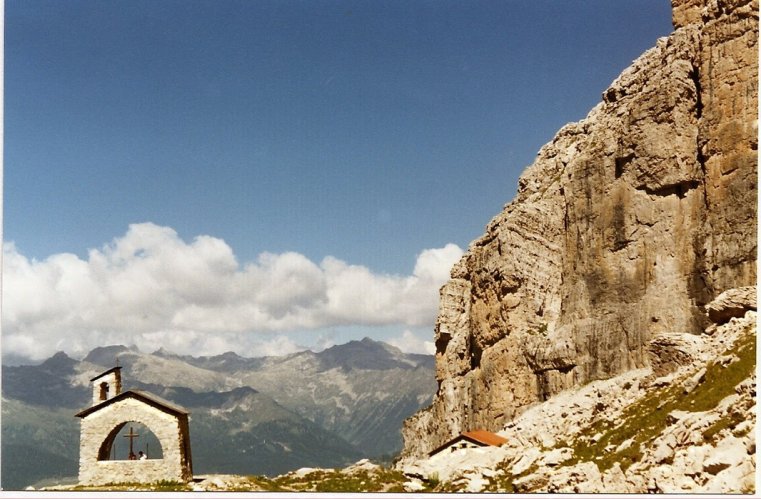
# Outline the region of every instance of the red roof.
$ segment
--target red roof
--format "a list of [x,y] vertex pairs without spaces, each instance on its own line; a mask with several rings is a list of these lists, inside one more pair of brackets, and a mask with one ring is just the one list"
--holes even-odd
[[505,443],[507,439],[496,434],[485,430],[472,430],[474,431],[465,432],[461,434],[437,448],[430,452],[428,456],[432,456],[453,444],[461,440],[467,440],[479,446],[500,446]]
[[484,445],[499,446],[507,442],[507,439],[496,434],[488,431],[482,430],[473,430],[475,431],[466,432],[462,434],[464,436],[468,438],[484,444]]

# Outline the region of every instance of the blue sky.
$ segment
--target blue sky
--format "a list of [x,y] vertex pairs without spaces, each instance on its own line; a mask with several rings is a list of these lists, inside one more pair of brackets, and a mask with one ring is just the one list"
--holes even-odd
[[[61,337],[74,334],[83,339],[68,353],[77,354],[103,341],[172,343],[176,350],[205,348],[211,353],[237,343],[248,354],[317,346],[367,335],[419,350],[431,340],[437,289],[448,267],[512,197],[520,173],[563,124],[583,118],[611,82],[631,61],[671,31],[669,0],[337,1],[6,0],[5,24],[4,305],[4,353],[37,358],[64,347]],[[248,322],[227,321],[195,331],[189,316],[211,325],[210,313],[247,316],[243,309],[217,303],[223,296],[241,305],[253,288],[242,287],[234,297],[221,292],[206,301],[187,296],[171,283],[196,278],[192,270],[216,266],[255,288],[274,276],[277,265],[314,273],[319,313],[310,308],[309,292],[282,294],[283,304],[245,303],[252,310],[267,310],[269,322],[254,313]],[[161,270],[180,253],[194,263],[156,284],[156,274],[142,273],[142,295],[160,289],[174,297],[153,323],[115,314],[114,324],[93,320],[85,304],[18,308],[24,292],[56,301],[64,288],[82,296],[112,294],[100,307],[121,307],[113,287],[127,261]],[[353,293],[390,292],[427,303],[433,310],[409,312],[404,304],[376,299],[339,313],[335,287],[353,268],[366,270]],[[288,322],[299,299],[314,315]],[[378,306],[399,307],[399,316],[374,317]],[[105,259],[108,272],[93,271],[98,255]],[[301,284],[302,274],[288,273]]]

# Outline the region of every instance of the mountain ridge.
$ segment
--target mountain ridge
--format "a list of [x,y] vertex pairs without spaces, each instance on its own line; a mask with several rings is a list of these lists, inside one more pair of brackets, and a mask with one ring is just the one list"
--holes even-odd
[[[369,339],[343,348],[336,346],[327,355],[311,352],[301,352],[280,357],[246,358],[234,353],[208,357],[177,356],[165,349],[146,354],[133,347],[114,345],[95,348],[81,360],[73,359],[61,351],[38,365],[3,366],[3,399],[13,403],[3,404],[3,448],[25,449],[23,455],[32,456],[35,449],[46,448],[51,455],[51,476],[66,476],[59,473],[76,474],[76,451],[72,457],[71,449],[78,449],[78,428],[74,413],[91,404],[90,379],[118,362],[122,369],[123,388],[145,390],[185,407],[191,412],[191,436],[195,470],[199,472],[276,474],[305,466],[342,466],[368,455],[387,460],[401,449],[401,425],[403,420],[430,400],[435,389],[433,378],[433,359],[418,355],[410,357],[393,347]],[[3,486],[8,488],[24,487],[47,477],[4,464]],[[66,442],[50,446],[51,431],[66,436]],[[366,362],[368,355],[381,357],[376,363]],[[45,429],[42,418],[50,416],[51,426]],[[352,361],[351,355],[358,355],[363,361]]]

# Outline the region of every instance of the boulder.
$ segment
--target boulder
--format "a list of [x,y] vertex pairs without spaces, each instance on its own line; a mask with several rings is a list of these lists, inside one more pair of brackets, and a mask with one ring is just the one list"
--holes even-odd
[[722,293],[705,307],[709,318],[715,323],[720,324],[727,322],[732,318],[744,316],[748,310],[756,310],[756,286],[747,286],[727,290]]
[[694,363],[704,343],[700,336],[683,333],[665,332],[656,335],[648,344],[648,357],[653,371],[653,375],[661,379],[676,370],[680,367]]
[[[674,448],[669,444],[670,442],[664,439],[660,439],[656,445],[652,453],[652,458],[656,464],[660,464],[666,462],[670,463],[673,459],[674,455]],[[673,435],[671,435],[673,439]]]
[[573,457],[573,449],[565,447],[562,448],[558,448],[550,451],[544,455],[543,460],[544,465],[552,467],[556,466]]
[[686,380],[683,385],[683,393],[688,394],[692,392],[697,386],[705,380],[705,376],[707,371],[705,367],[703,367],[696,373]]
[[531,447],[532,448],[526,449],[526,451],[517,462],[513,465],[512,470],[512,475],[520,475],[526,471],[535,463],[542,457],[541,453],[537,448]]
[[710,449],[710,446],[706,445],[702,445],[698,446],[691,446],[686,448],[684,458],[681,464],[681,469],[684,474],[690,476],[695,476],[703,471],[704,463]]
[[602,476],[603,490],[609,494],[615,494],[634,493],[637,489],[633,489],[631,484],[627,482],[627,478],[621,468],[619,463],[615,463],[612,467],[604,472]]
[[570,467],[562,467],[550,473],[547,489],[549,493],[582,493],[589,494],[606,492],[602,480],[602,476],[596,464],[589,462],[583,462]]
[[755,466],[748,460],[736,466],[727,467],[713,476],[709,476],[708,479],[699,490],[700,492],[729,494],[750,493],[754,491],[755,483]]
[[716,475],[720,472],[731,467],[736,467],[747,458],[747,451],[746,446],[741,439],[733,437],[727,437],[721,441],[719,445],[711,450],[703,463],[703,471],[712,475]]
[[516,492],[522,493],[535,492],[540,492],[545,490],[549,479],[548,473],[533,473],[520,477],[513,481],[513,486]]
[[403,483],[403,487],[406,492],[420,492],[425,489],[425,485],[419,480],[414,479]]
[[363,472],[376,472],[381,470],[381,466],[373,463],[368,459],[363,459],[355,463],[342,470],[344,474],[355,474]]

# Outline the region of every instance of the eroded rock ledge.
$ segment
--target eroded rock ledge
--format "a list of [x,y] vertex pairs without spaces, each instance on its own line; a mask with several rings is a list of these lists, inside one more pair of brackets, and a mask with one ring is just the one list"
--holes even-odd
[[562,391],[650,365],[649,341],[661,334],[699,335],[709,323],[705,306],[725,290],[756,285],[758,20],[758,0],[672,0],[674,32],[638,59],[616,79],[584,120],[564,126],[522,175],[516,198],[488,224],[485,235],[473,242],[441,291],[440,311],[435,330],[438,390],[432,406],[406,421],[404,457],[420,457],[460,432],[481,428],[497,431],[532,405]]

